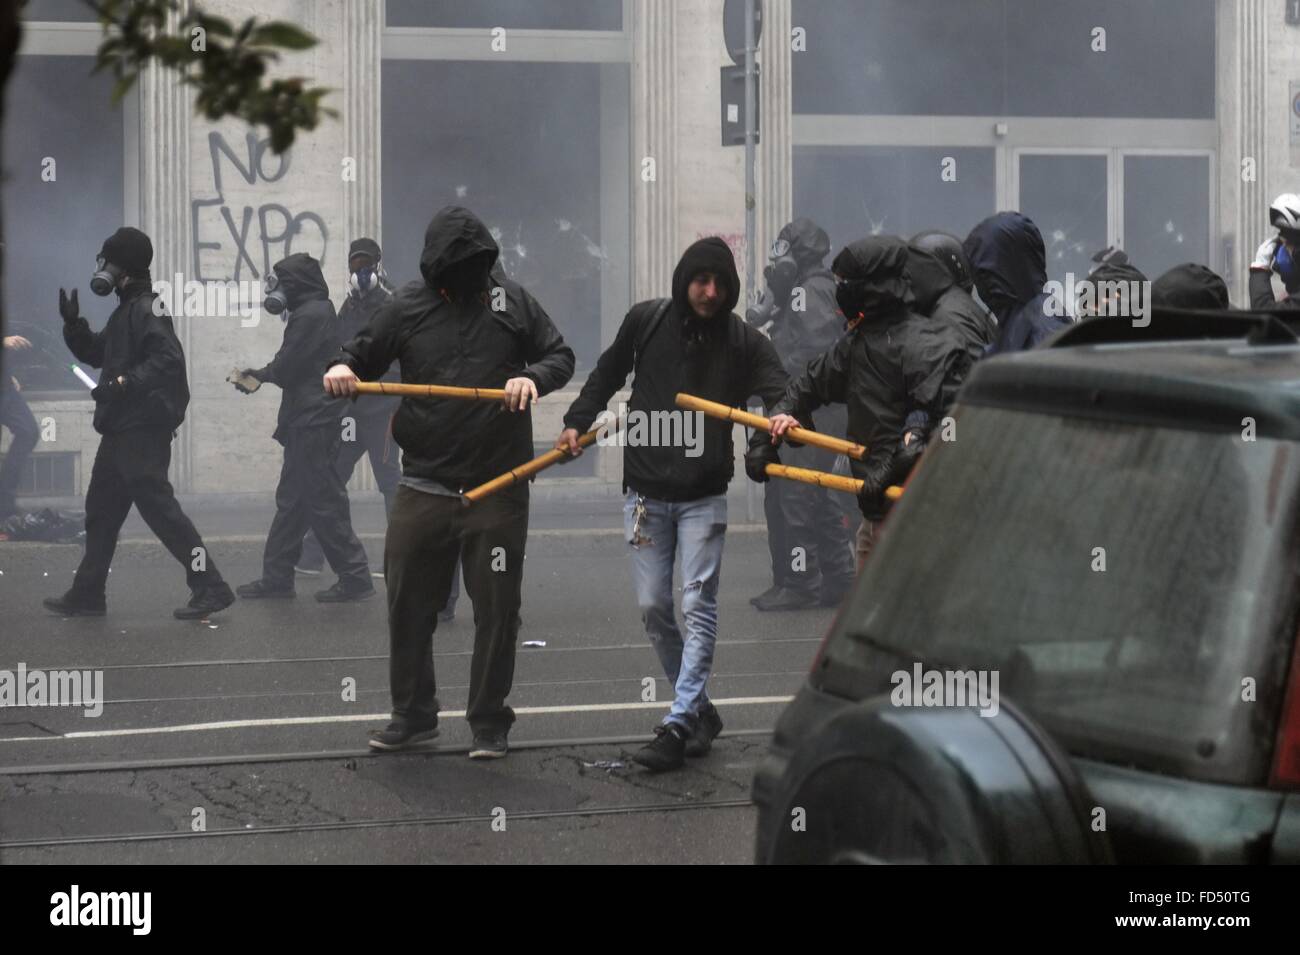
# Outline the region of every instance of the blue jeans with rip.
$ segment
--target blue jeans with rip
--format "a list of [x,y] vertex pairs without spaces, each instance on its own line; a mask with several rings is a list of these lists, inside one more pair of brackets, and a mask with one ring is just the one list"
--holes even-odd
[[[706,686],[712,667],[717,631],[717,600],[727,517],[727,502],[724,494],[686,502],[664,502],[629,492],[624,506],[625,538],[629,545],[634,585],[646,632],[658,655],[669,683],[674,687],[674,699],[665,723],[676,723],[688,733],[694,730],[699,714],[709,705]],[[674,566],[679,557],[682,575],[682,614],[685,624],[685,639],[677,624],[674,603]]]

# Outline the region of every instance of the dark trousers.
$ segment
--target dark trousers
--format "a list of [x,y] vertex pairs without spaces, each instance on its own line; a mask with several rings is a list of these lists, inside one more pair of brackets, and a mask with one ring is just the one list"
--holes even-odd
[[[767,522],[769,547],[775,584],[817,595],[825,587],[834,592],[847,588],[855,577],[852,534],[841,510],[830,497],[834,492],[809,484],[774,478],[765,483],[764,510]],[[795,448],[786,445],[781,452],[783,463],[796,467],[830,472],[835,462],[833,453],[807,446]]]
[[0,388],[0,425],[11,432],[11,442],[0,466],[0,519],[16,510],[15,496],[26,460],[37,443],[39,435],[38,425],[23,396],[9,384],[7,376]]
[[438,612],[448,600],[459,552],[466,590],[474,608],[475,634],[466,717],[475,732],[509,731],[515,715],[505,702],[512,685],[520,618],[522,576],[528,521],[528,487],[513,487],[467,507],[457,498],[426,493],[402,485],[398,488],[386,538],[384,570],[388,597],[390,641],[390,678],[394,721],[423,726],[436,723],[439,708],[432,651]]
[[320,542],[331,567],[340,578],[369,582],[369,570],[365,551],[351,528],[349,503],[345,486],[334,465],[341,441],[339,426],[331,424],[326,426],[286,429],[282,469],[276,492],[276,511],[264,549],[263,578],[275,586],[293,586],[294,565],[300,557],[304,535],[310,527]]
[[[390,416],[356,417],[355,441],[342,441],[335,465],[341,479],[346,486],[358,462],[367,454],[379,490],[384,498],[386,515],[391,514],[394,496],[401,476],[398,461],[398,447],[390,440]],[[297,566],[320,570],[324,562],[323,552],[313,532],[309,530],[304,538],[302,552]]]
[[102,437],[93,465],[85,505],[86,550],[74,578],[73,593],[90,602],[103,602],[109,569],[121,528],[133,504],[154,534],[186,569],[187,582],[192,592],[224,582],[195,528],[178,503],[168,477],[172,432],[149,429],[135,429]]

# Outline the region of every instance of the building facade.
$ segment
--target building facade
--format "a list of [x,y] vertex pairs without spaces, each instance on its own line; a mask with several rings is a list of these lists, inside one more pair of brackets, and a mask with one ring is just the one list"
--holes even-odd
[[[379,239],[393,281],[416,280],[423,229],[436,208],[455,201],[474,209],[497,234],[506,266],[547,308],[579,357],[574,383],[536,408],[534,426],[539,452],[559,433],[562,413],[634,300],[665,295],[680,251],[698,236],[722,235],[745,263],[745,150],[722,145],[721,68],[731,63],[724,40],[722,0],[258,0],[212,0],[209,10],[236,21],[252,15],[298,23],[321,40],[316,48],[284,58],[278,70],[332,88],[326,102],[339,112],[277,158],[257,131],[199,118],[175,75],[150,67],[118,107],[110,103],[111,80],[89,74],[101,32],[79,0],[33,0],[25,10],[25,40],[11,86],[5,189],[8,322],[41,346],[41,355],[13,367],[46,431],[25,488],[34,499],[82,495],[96,443],[87,394],[68,370],[55,303],[58,287],[79,286],[92,326],[105,320],[109,306],[84,293],[100,242],[121,223],[139,226],[155,240],[155,281],[254,281],[291,250],[320,256],[337,305],[342,301],[347,243],[364,234]],[[1244,305],[1247,263],[1268,233],[1267,205],[1278,192],[1299,191],[1300,32],[1279,0],[766,0],[758,57],[761,73],[756,195],[758,264],[781,225],[797,214],[821,221],[837,247],[872,231],[906,235],[931,227],[958,233],[999,209],[1021,208],[1043,228],[1053,277],[1085,272],[1093,251],[1119,244],[1152,276],[1181,261],[1204,262],[1226,277],[1235,301]],[[176,312],[194,397],[173,453],[174,484],[184,494],[271,495],[280,463],[272,433],[278,395],[237,396],[225,379],[232,368],[265,364],[280,343],[280,321],[216,313],[204,301]],[[611,496],[619,492],[621,455],[610,448],[539,481],[539,494]],[[374,487],[364,464],[352,480],[358,493]]]

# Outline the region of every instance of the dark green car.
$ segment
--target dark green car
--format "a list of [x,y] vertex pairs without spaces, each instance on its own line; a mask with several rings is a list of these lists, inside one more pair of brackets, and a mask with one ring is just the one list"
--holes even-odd
[[1145,330],[1112,318],[1073,326],[1045,349],[987,361],[977,368],[961,394],[947,440],[934,440],[796,697],[778,722],[770,754],[755,775],[758,862],[1080,863],[1300,863],[1300,586],[1300,344],[1288,323],[1271,316],[1157,311]]

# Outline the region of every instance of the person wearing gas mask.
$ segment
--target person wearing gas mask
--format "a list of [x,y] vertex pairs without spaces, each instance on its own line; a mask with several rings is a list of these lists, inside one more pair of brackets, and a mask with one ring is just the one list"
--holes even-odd
[[[1268,309],[1282,302],[1290,304],[1300,290],[1300,194],[1283,194],[1276,199],[1269,211],[1270,223],[1278,232],[1261,245],[1250,267],[1249,287],[1250,305],[1252,309]],[[1285,293],[1280,300],[1274,292],[1273,275],[1278,276]]]
[[86,319],[79,314],[78,292],[60,289],[59,304],[65,342],[77,360],[103,371],[91,395],[95,403],[93,426],[102,438],[92,467],[85,505],[86,549],[70,589],[60,597],[45,598],[44,604],[50,611],[69,616],[100,616],[106,612],[106,584],[120,529],[133,503],[150,529],[185,568],[192,599],[173,613],[179,619],[201,619],[228,607],[236,600],[191,521],[181,509],[168,478],[172,438],[184,418],[189,398],[184,356],[170,316],[153,292],[150,272],[153,250],[147,234],[125,226],[104,241],[90,285],[99,297],[117,293],[118,303],[101,332],[92,332]]
[[1123,250],[1110,246],[1095,254],[1092,259],[1094,264],[1086,280],[1077,284],[1075,316],[1079,321],[1099,317],[1111,317],[1132,320],[1147,314],[1152,302],[1146,300],[1149,279],[1131,261]]
[[1003,212],[990,217],[977,224],[962,245],[974,272],[974,279],[981,301],[992,311],[998,322],[998,336],[988,354],[1003,354],[1034,348],[1071,323],[1068,316],[1053,315],[1048,305],[1049,294],[1045,289],[1047,279],[1045,246],[1039,229],[1030,219],[1018,212]]
[[[820,605],[836,606],[854,581],[853,546],[842,514],[826,489],[798,482],[772,481],[764,487],[764,505],[774,585],[750,601],[759,611],[788,611]],[[823,264],[831,246],[827,233],[808,218],[799,218],[784,226],[772,246],[769,263],[764,272],[767,289],[757,305],[746,313],[746,321],[755,328],[770,324],[770,337],[788,376],[800,375],[809,362],[832,347],[843,329],[836,302],[834,276]],[[787,465],[829,472],[834,467],[835,454],[812,446],[789,447],[783,458]],[[847,423],[843,409],[836,407],[818,415],[817,425],[826,433],[842,437]]]
[[384,751],[400,750],[438,736],[439,708],[432,650],[439,610],[445,606],[459,561],[473,609],[475,630],[466,713],[473,735],[470,759],[504,758],[515,713],[506,703],[513,684],[529,509],[529,485],[523,481],[466,506],[461,494],[530,460],[534,455],[530,407],[540,397],[564,386],[573,375],[575,356],[539,303],[520,285],[491,273],[500,251],[487,227],[468,209],[450,205],[437,212],[427,228],[420,263],[421,279],[403,285],[357,336],[343,346],[325,376],[324,385],[333,395],[354,395],[358,378],[374,380],[398,362],[405,383],[504,388],[502,403],[449,399],[403,398],[393,420],[393,436],[402,450],[402,471],[385,542],[384,572],[387,583],[392,717],[389,725],[370,734],[369,747]]
[[771,408],[771,440],[752,443],[746,457],[746,471],[753,481],[766,481],[765,466],[780,461],[777,446],[790,427],[815,424],[812,416],[819,408],[836,403],[847,404],[849,438],[869,449],[864,460],[849,462],[854,477],[864,481],[858,500],[863,519],[856,538],[859,569],[871,551],[890,505],[884,494],[887,487],[903,482],[925,449],[931,431],[943,419],[956,393],[953,370],[961,368],[961,346],[939,320],[914,311],[915,298],[908,279],[909,247],[898,237],[880,236],[854,241],[837,256],[832,266],[837,282],[835,299],[848,322],[848,330],[830,350],[812,362]]
[[[718,630],[718,592],[727,520],[727,488],[733,475],[732,424],[700,416],[701,436],[693,448],[629,441],[624,453],[624,525],[637,601],[647,635],[674,690],[670,711],[655,731],[655,738],[632,757],[652,772],[681,768],[686,756],[703,757],[722,728],[722,720],[707,692]],[[744,407],[754,394],[769,406],[782,395],[788,377],[771,342],[733,313],[741,291],[732,251],[720,237],[707,237],[690,245],[672,273],[672,298],[635,303],[566,414],[556,447],[576,457],[580,435],[589,429],[631,373],[633,378],[628,417],[686,413],[675,407],[675,394],[684,392],[733,407]],[[678,628],[674,605],[674,565],[679,559],[682,569],[681,609],[685,628]],[[750,441],[766,439],[760,431]]]
[[282,344],[272,361],[261,369],[243,369],[235,386],[246,394],[265,382],[278,385],[282,391],[274,439],[283,446],[283,465],[276,493],[276,512],[264,547],[262,577],[236,590],[244,598],[290,598],[295,596],[294,567],[300,556],[305,532],[311,528],[338,580],[334,585],[315,594],[316,601],[327,603],[363,600],[374,596],[366,555],[352,528],[346,487],[336,463],[342,443],[342,418],[345,404],[323,391],[319,373],[341,344],[339,324],[319,262],[306,253],[294,253],[277,263],[265,282],[264,309],[286,320]]
[[[348,439],[343,441],[335,465],[345,487],[362,455],[368,455],[375,482],[384,499],[386,515],[391,513],[392,503],[400,477],[397,447],[391,442],[390,421],[400,402],[398,397],[368,396],[345,411],[344,422],[351,418],[354,424]],[[350,341],[366,327],[377,310],[391,299],[393,290],[381,263],[381,249],[372,238],[358,238],[349,247],[347,296],[338,313],[341,341]],[[295,569],[300,573],[317,576],[323,568],[324,555],[314,533],[309,530],[303,542],[303,550]],[[400,382],[400,373],[395,364],[381,380],[389,382]]]

